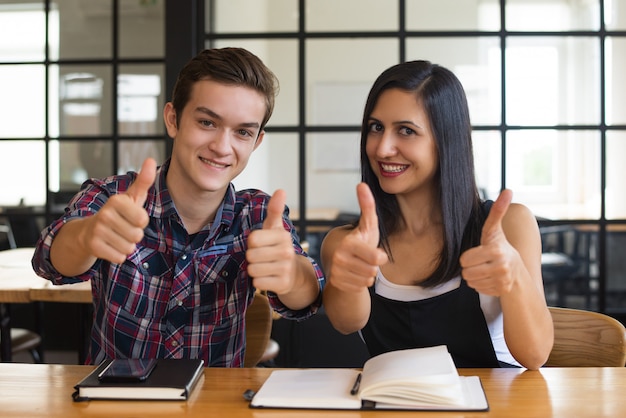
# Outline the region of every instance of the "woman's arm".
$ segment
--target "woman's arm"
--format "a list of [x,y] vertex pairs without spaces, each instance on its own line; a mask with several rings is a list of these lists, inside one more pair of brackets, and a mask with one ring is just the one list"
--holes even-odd
[[517,204],[509,204],[512,196],[510,190],[504,190],[493,206],[483,228],[480,245],[469,250],[462,254],[460,259],[463,277],[469,285],[480,293],[499,297],[503,311],[505,340],[511,353],[521,365],[530,369],[537,369],[545,363],[552,348],[554,335],[551,316],[547,307],[544,294],[541,271],[541,241],[536,219],[525,206]]
[[368,288],[374,284],[374,279],[379,267],[389,261],[386,253],[378,247],[379,237],[378,220],[373,196],[368,186],[361,182],[357,187],[357,196],[361,212],[359,223],[355,227],[351,226],[338,227],[329,232],[323,242],[321,252],[321,261],[328,281],[323,294],[323,302],[330,321],[338,331],[347,334],[357,331],[364,327],[368,320],[371,306],[370,296]]
[[530,369],[537,369],[545,363],[553,346],[554,336],[552,318],[546,304],[541,269],[541,241],[538,226],[534,216],[527,208],[521,205],[512,205],[504,219],[502,226],[507,239],[516,250],[519,255],[519,261],[516,265],[516,278],[510,292],[502,294],[500,298],[503,311],[505,340],[511,353],[521,364]]
[[[363,328],[368,320],[370,312],[370,297],[368,287],[372,282],[371,275],[366,276],[350,273],[347,265],[352,257],[349,250],[350,243],[348,227],[338,227],[329,232],[322,243],[321,252],[321,262],[325,272],[327,281],[323,294],[323,304],[328,317],[335,329],[344,334],[349,334]],[[351,275],[352,279],[347,276]]]

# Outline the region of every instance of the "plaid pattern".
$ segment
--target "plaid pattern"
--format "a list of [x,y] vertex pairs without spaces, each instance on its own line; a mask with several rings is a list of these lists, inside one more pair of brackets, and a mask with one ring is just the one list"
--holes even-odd
[[[143,239],[122,265],[99,260],[85,273],[77,277],[63,277],[51,266],[49,252],[52,241],[64,223],[74,218],[89,216],[97,212],[111,195],[124,192],[135,179],[137,173],[88,180],[66,209],[65,214],[43,231],[33,258],[33,268],[37,274],[58,285],[91,279],[94,308],[94,321],[87,363],[97,364],[106,358],[203,358],[206,365],[220,367],[243,367],[245,347],[245,313],[255,290],[248,275],[245,254],[249,232],[261,228],[269,196],[261,191],[249,189],[236,192],[231,183],[214,222],[193,236],[187,234],[165,185],[165,178],[169,165],[169,160],[159,170],[155,184],[149,192],[145,207],[151,219]],[[316,312],[321,302],[321,292],[315,305],[300,311],[290,311],[270,291],[269,298],[273,308],[285,318],[299,320],[307,318]],[[295,251],[308,257],[315,268],[321,289],[324,279],[321,269],[300,247],[297,234],[285,211],[282,224],[292,233]]]

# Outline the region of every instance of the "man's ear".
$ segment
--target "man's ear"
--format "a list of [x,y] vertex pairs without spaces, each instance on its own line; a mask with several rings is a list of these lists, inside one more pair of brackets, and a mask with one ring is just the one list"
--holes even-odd
[[263,140],[264,139],[265,131],[263,130],[261,130],[258,135],[254,145],[253,151],[256,150]]
[[168,135],[173,139],[176,137],[177,132],[178,128],[177,127],[176,112],[171,102],[167,102],[165,106],[163,112],[164,121]]

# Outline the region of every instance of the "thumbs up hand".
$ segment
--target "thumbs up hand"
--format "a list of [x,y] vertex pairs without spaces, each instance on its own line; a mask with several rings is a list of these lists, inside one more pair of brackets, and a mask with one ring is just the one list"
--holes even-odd
[[246,258],[248,262],[247,272],[252,278],[254,287],[261,290],[269,290],[281,295],[291,292],[296,284],[296,257],[290,232],[285,229],[283,223],[283,213],[285,208],[286,198],[286,191],[278,189],[270,199],[267,206],[267,214],[262,229],[252,231],[248,238],[248,248],[246,252]]
[[156,177],[156,162],[149,157],[144,162],[138,176],[125,193],[116,194],[110,197],[100,210],[94,215],[85,219],[86,227],[82,236],[82,242],[92,256],[116,263],[123,263],[127,256],[135,250],[136,244],[142,240],[144,233],[144,228],[148,225],[149,217],[143,206],[146,200],[148,191]]
[[480,245],[464,252],[459,259],[462,269],[462,277],[467,281],[468,285],[480,293],[493,296],[501,296],[511,290],[516,279],[520,275],[515,270],[523,266],[523,262],[518,252],[508,241],[503,230],[502,221],[511,203],[512,195],[511,190],[503,190],[493,205],[482,229]]
[[361,214],[358,225],[343,237],[332,253],[332,259],[328,276],[329,282],[337,289],[348,292],[355,292],[371,286],[374,282],[374,278],[379,267],[388,261],[388,256],[378,245],[380,238],[378,220],[374,198],[370,189],[365,183],[360,183],[357,187],[357,196]]

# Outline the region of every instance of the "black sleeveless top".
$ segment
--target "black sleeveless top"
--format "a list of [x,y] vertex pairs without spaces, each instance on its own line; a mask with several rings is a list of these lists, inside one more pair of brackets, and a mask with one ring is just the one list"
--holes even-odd
[[485,318],[481,308],[478,293],[468,286],[465,281],[461,279],[461,285],[456,289],[428,299],[407,302],[388,299],[375,293],[374,287],[370,288],[371,302],[371,312],[368,322],[361,332],[371,356],[394,350],[442,345],[446,345],[457,367],[500,367],[493,346]]
[[[485,318],[481,308],[479,294],[462,279],[459,288],[428,299],[407,302],[388,299],[375,293],[374,286],[370,287],[371,305],[370,319],[361,332],[371,356],[399,349],[427,347],[446,344],[457,368],[469,367],[492,368],[504,366],[515,367],[498,361],[495,352]],[[488,212],[493,202],[485,202],[484,209]]]

